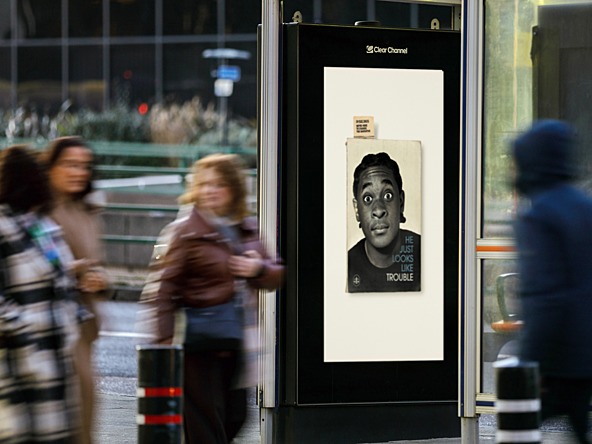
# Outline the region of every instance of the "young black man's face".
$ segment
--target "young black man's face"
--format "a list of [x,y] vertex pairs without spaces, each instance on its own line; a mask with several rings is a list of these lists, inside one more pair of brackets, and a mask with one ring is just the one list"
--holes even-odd
[[391,246],[395,240],[399,231],[400,220],[404,202],[404,196],[399,190],[392,171],[384,166],[373,166],[363,171],[360,177],[358,188],[354,204],[356,215],[366,239],[375,249],[381,249]]

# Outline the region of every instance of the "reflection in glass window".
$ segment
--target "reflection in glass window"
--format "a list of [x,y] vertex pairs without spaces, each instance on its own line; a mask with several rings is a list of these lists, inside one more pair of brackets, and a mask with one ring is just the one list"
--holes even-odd
[[[61,2],[53,1],[49,8],[47,0],[23,0],[17,2],[18,25],[20,29],[18,34],[27,38],[57,38],[61,36]],[[7,1],[2,3],[8,3]]]
[[431,29],[431,23],[433,19],[437,19],[440,25],[440,29],[452,29],[452,8],[447,6],[423,5],[408,3],[378,1],[376,4],[376,16],[383,26],[405,28]]
[[0,40],[6,40],[10,39],[13,35],[12,25],[11,20],[11,16],[12,6],[11,2],[5,1],[0,3]]
[[154,49],[153,45],[122,45],[120,46],[114,46],[111,50],[111,99],[114,104],[123,102],[134,107],[141,102],[150,101],[155,97],[155,84]]
[[261,1],[255,2],[250,2],[243,0],[226,0],[227,19],[225,26],[225,32],[228,34],[237,34],[254,33],[257,31],[257,27],[261,22]]
[[51,47],[21,47],[18,51],[18,76],[19,80],[18,87],[18,96],[21,103],[28,104],[30,108],[40,108],[54,110],[58,109],[62,102],[61,63],[61,54],[60,47],[53,46]]
[[532,37],[531,32],[535,17],[535,8],[530,0],[486,0],[484,84],[484,118],[483,139],[484,163],[483,196],[483,237],[512,237],[510,222],[514,213],[513,194],[511,184],[511,158],[509,154],[510,142],[533,118],[533,98],[532,61],[530,57]]
[[142,36],[153,35],[155,31],[155,0],[111,0],[110,5],[110,32],[111,36]]
[[1,47],[0,50],[0,60],[2,60],[2,63],[0,63],[0,81],[9,81],[11,73],[10,69],[11,65],[10,60],[10,48]]
[[167,102],[181,102],[188,100],[197,95],[207,102],[213,95],[213,86],[211,72],[213,68],[208,61],[201,56],[205,49],[212,47],[212,44],[172,44],[163,46],[163,54],[164,59],[163,68],[164,84],[163,91]]
[[586,186],[590,189],[589,177],[592,170],[592,156],[589,149],[592,144],[592,129],[590,123],[592,116],[590,101],[592,86],[589,79],[592,68],[592,32],[590,25],[592,18],[592,2],[547,4],[546,2],[537,8],[537,25],[533,32],[533,69],[535,81],[534,110],[537,118],[556,117],[566,120],[575,126],[578,131],[579,143],[579,160]]
[[366,2],[353,2],[347,5],[349,7],[344,7],[342,0],[326,0],[322,2],[322,11],[321,22],[328,24],[337,24],[352,25],[357,21],[367,19],[367,9]]
[[10,62],[10,48],[0,48],[0,60],[3,60],[3,63],[0,63],[0,108],[5,109],[9,108],[11,104],[11,95],[10,72],[11,63]]
[[[217,32],[217,4],[216,0],[196,0],[192,1],[184,0],[167,0],[163,2],[163,35],[191,35],[214,34]],[[227,14],[234,13],[227,9]]]
[[68,15],[69,37],[101,37],[103,32],[102,23],[102,14],[103,10],[101,1],[91,0],[68,0]]
[[74,109],[79,109],[83,108],[87,109],[98,110],[102,109],[104,93],[106,85],[103,79],[103,58],[101,46],[95,45],[91,46],[76,46],[70,47],[69,54],[69,95]]
[[482,393],[494,393],[494,383],[492,365],[493,361],[515,354],[517,345],[516,338],[521,326],[520,319],[520,309],[518,299],[518,281],[517,264],[515,260],[482,260],[482,285],[481,289],[482,305]]
[[592,70],[592,30],[589,25],[592,20],[592,3],[580,2],[575,4],[540,2],[521,0],[488,0],[486,4],[484,86],[484,180],[483,185],[484,201],[483,237],[507,237],[512,235],[504,221],[513,214],[513,197],[511,187],[511,160],[509,152],[511,142],[533,119],[556,118],[567,120],[578,129],[580,142],[579,161],[584,176],[585,186],[591,188],[589,179],[592,168],[592,157],[589,148],[592,144],[592,130],[589,123],[592,119],[592,110],[589,105],[592,94],[592,86],[589,81],[589,74]]

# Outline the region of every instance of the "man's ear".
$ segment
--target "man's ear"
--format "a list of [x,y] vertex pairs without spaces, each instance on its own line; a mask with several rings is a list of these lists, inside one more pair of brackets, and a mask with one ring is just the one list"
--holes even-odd
[[359,223],[360,220],[359,217],[358,206],[356,198],[353,198],[352,200],[355,213],[356,219]]
[[400,197],[400,222],[402,223],[406,222],[406,219],[404,215],[405,201],[405,193],[402,189],[402,191],[400,191],[399,199]]

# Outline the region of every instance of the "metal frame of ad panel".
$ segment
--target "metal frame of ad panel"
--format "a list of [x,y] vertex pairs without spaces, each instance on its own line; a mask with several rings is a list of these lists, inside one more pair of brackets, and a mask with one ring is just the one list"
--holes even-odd
[[[460,33],[452,31],[427,31],[297,24],[286,24],[283,36],[282,198],[280,215],[282,254],[287,264],[287,284],[279,303],[280,347],[280,405],[310,405],[439,403],[456,406],[458,394],[459,167],[460,97]],[[373,158],[383,152],[398,165],[402,186],[390,184],[387,188],[365,178],[362,166],[357,178],[380,188],[376,195],[356,195],[354,172],[366,156]],[[382,223],[365,222],[363,203],[379,198],[397,206],[397,219]],[[379,258],[368,250],[385,251],[380,239],[386,239],[395,268],[368,272],[355,258],[353,245],[360,244],[358,256],[375,265]],[[355,117],[372,117],[374,137],[355,136]],[[376,282],[371,287],[361,287],[361,282]],[[395,242],[393,236],[407,241]]]

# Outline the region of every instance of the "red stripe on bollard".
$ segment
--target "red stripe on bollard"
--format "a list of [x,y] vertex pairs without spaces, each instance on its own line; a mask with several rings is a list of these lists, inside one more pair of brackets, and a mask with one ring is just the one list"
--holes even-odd
[[138,415],[137,422],[138,424],[147,425],[155,425],[178,424],[182,424],[182,415]]
[[183,377],[182,373],[183,363],[183,351],[181,346],[151,345],[140,345],[136,347],[138,354],[137,422],[138,428],[138,444],[181,444],[183,439],[183,414],[182,410],[183,398]]
[[137,388],[137,397],[178,397],[182,396],[183,392],[181,387],[156,387],[152,388]]

